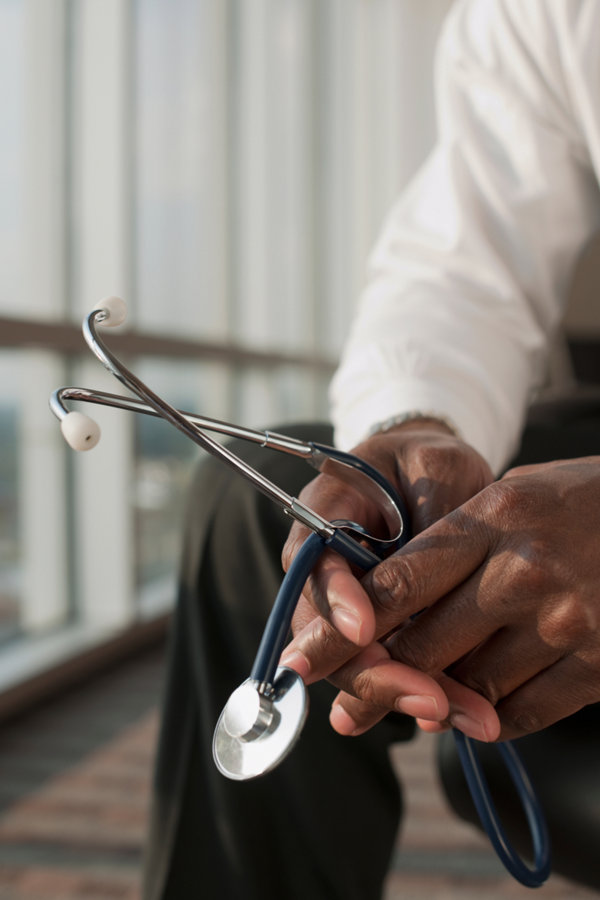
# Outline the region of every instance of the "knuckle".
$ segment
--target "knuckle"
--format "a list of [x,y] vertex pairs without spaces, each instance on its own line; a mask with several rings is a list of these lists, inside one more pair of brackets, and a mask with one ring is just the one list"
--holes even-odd
[[527,464],[522,465],[514,466],[508,469],[504,474],[503,479],[517,478],[521,478],[528,475],[538,467]]
[[456,445],[444,443],[443,444],[423,442],[417,445],[413,450],[414,460],[418,467],[423,471],[429,473],[441,473],[442,470],[450,469],[459,462],[460,453]]
[[414,593],[417,581],[411,577],[410,565],[405,557],[392,557],[374,568],[369,577],[369,593],[373,602],[384,611],[396,611],[403,600]]
[[506,578],[508,594],[519,596],[543,597],[556,590],[556,582],[555,567],[547,549],[539,544],[530,543],[529,545],[521,545],[516,552],[512,552]]
[[529,705],[524,707],[515,703],[505,703],[497,710],[503,728],[508,728],[511,733],[530,734],[539,731],[544,728],[546,724],[538,711]]
[[577,592],[571,592],[554,601],[546,614],[541,619],[538,627],[540,636],[544,642],[553,647],[563,649],[587,643],[587,639],[597,634],[598,622],[597,610],[592,606]]
[[501,546],[497,548],[497,558],[501,568],[495,567],[492,574],[497,577],[500,570],[506,601],[519,597],[537,604],[564,592],[572,581],[571,574],[562,554],[557,547],[555,535],[520,526],[503,535]]
[[318,615],[310,624],[310,627],[299,632],[295,636],[296,647],[309,663],[312,672],[320,677],[325,677],[339,668],[341,664],[345,662],[348,656],[347,644],[329,623]]
[[352,685],[353,693],[364,703],[371,708],[383,708],[382,701],[379,688],[373,679],[372,674],[367,671],[364,671],[357,674]]
[[492,481],[492,475],[483,459],[474,449],[460,441],[446,436],[442,439],[439,434],[434,442],[421,442],[412,449],[414,470],[424,472],[428,478],[434,478],[441,484],[456,484],[456,474],[461,472],[461,478],[468,482],[468,496],[476,493]]
[[487,513],[490,521],[495,522],[513,521],[516,514],[522,514],[523,508],[527,501],[524,493],[516,480],[504,480],[492,483],[485,491],[485,501],[487,505]]
[[337,631],[326,620],[319,616],[315,619],[311,632],[311,646],[317,647],[320,655],[334,659],[342,653],[342,644],[345,649],[345,643]]
[[369,577],[369,593],[376,604],[383,609],[390,609],[395,606],[398,587],[398,581],[392,572],[392,566],[388,563],[377,565]]

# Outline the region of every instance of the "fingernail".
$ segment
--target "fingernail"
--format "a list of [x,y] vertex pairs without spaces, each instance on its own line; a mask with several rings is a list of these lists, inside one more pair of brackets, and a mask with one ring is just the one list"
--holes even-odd
[[335,607],[330,614],[330,619],[335,628],[346,638],[356,644],[360,644],[360,639],[362,624],[361,620],[353,611],[340,607]]
[[335,731],[346,736],[351,736],[357,731],[357,727],[356,723],[340,704],[336,704],[332,706],[330,713],[330,722]]
[[440,716],[438,703],[434,697],[429,695],[408,695],[397,698],[395,702],[395,707],[397,711],[413,717],[434,721],[439,720]]
[[308,680],[310,673],[310,665],[308,659],[300,651],[296,650],[287,651],[285,649],[280,659],[280,666],[286,666],[296,671],[305,682]]
[[489,742],[490,738],[487,734],[484,725],[481,721],[474,719],[463,713],[455,713],[450,716],[450,722],[452,726],[463,733],[467,736],[485,742]]

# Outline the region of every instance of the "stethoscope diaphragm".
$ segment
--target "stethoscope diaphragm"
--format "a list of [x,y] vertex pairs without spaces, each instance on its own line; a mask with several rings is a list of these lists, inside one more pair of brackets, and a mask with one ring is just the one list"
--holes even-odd
[[308,711],[307,691],[301,677],[295,671],[281,666],[277,671],[272,685],[265,688],[253,679],[247,679],[232,693],[221,714],[214,733],[213,744],[213,755],[216,766],[223,775],[234,780],[247,780],[262,775],[276,767],[291,750],[302,730]]

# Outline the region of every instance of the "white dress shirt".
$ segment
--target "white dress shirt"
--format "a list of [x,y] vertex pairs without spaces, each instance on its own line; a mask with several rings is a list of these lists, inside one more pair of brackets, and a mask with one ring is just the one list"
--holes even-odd
[[332,411],[337,443],[347,449],[357,444],[375,424],[405,411],[420,410],[451,420],[462,437],[482,453],[496,473],[506,464],[517,444],[528,402],[544,376],[548,345],[562,317],[574,264],[587,241],[600,225],[600,0],[457,0],[441,34],[436,67],[438,145],[391,213],[370,261],[368,282],[331,389]]

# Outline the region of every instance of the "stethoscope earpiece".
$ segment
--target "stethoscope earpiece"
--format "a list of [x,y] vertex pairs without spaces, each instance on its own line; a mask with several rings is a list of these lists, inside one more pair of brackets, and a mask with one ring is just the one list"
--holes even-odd
[[100,428],[96,422],[88,416],[78,411],[70,411],[62,420],[60,425],[63,436],[71,448],[77,451],[86,451],[92,449],[98,444],[101,434]]
[[105,327],[116,327],[122,324],[127,319],[127,307],[125,302],[122,298],[115,296],[111,296],[102,300],[98,306],[103,315],[99,322]]

